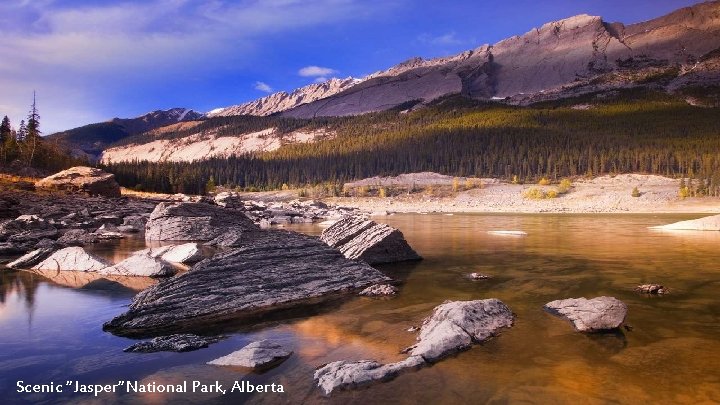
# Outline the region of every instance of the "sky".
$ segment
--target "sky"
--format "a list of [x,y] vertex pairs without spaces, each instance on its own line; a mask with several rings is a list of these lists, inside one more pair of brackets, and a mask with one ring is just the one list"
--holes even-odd
[[417,56],[428,58],[449,55],[524,33],[547,22],[583,13],[602,16],[606,21],[632,23],[647,20],[698,2],[694,0],[516,0],[94,0],[0,0],[0,116],[8,115],[15,128],[26,115],[36,90],[42,132],[46,134],[117,117],[135,117],[153,110],[183,107],[203,112],[256,99],[276,91],[287,91],[331,77],[361,77]]

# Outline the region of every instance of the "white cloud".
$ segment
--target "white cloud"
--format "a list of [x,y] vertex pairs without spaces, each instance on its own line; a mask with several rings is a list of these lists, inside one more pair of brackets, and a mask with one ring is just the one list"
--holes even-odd
[[428,34],[422,34],[418,36],[418,40],[423,43],[440,46],[456,45],[460,45],[468,43],[470,41],[458,38],[456,32],[450,32],[441,35],[435,36]]
[[43,119],[51,131],[91,122],[85,119],[97,120],[125,114],[112,104],[114,100],[126,100],[129,93],[138,97],[150,87],[179,85],[196,77],[233,73],[255,66],[259,52],[272,36],[310,27],[339,24],[361,16],[366,18],[394,6],[380,0],[126,0],[120,2],[103,2],[74,5],[54,0],[0,0],[0,14],[14,17],[4,19],[0,28],[0,88],[6,109],[0,113],[14,113],[13,121],[18,122],[28,105],[28,95],[37,90],[44,107]]
[[335,69],[324,67],[316,66],[308,66],[301,68],[298,72],[299,75],[305,77],[321,77],[328,76],[339,72]]
[[272,87],[270,86],[266,83],[259,81],[257,81],[254,86],[255,89],[266,93],[272,93],[273,91]]

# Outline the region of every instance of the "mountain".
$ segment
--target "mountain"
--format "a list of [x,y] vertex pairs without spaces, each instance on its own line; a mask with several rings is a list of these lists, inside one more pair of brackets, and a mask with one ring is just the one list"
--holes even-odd
[[52,141],[71,150],[76,156],[85,155],[95,159],[110,144],[117,142],[127,137],[179,122],[191,121],[204,118],[204,114],[186,108],[173,108],[166,110],[157,110],[135,118],[115,118],[107,122],[91,124],[61,132],[52,134],[46,137],[47,140]]
[[509,103],[526,104],[542,100],[560,98],[595,91],[626,87],[652,82],[669,91],[688,86],[720,83],[720,73],[717,63],[720,51],[720,1],[711,1],[681,9],[662,17],[635,24],[610,23],[597,16],[581,15],[545,24],[522,35],[509,38],[492,45],[485,45],[452,57],[427,60],[415,58],[382,72],[374,74],[335,95],[301,105],[283,112],[287,116],[305,118],[320,116],[344,116],[384,110],[414,101],[424,103],[449,94],[459,94],[478,99],[505,99]]
[[321,83],[314,83],[304,87],[298,88],[289,94],[285,92],[278,92],[250,102],[225,108],[219,108],[209,112],[207,117],[225,116],[248,115],[264,116],[291,109],[300,105],[329,97],[351,87],[360,82],[360,80],[351,77],[344,79],[340,79],[334,78]]

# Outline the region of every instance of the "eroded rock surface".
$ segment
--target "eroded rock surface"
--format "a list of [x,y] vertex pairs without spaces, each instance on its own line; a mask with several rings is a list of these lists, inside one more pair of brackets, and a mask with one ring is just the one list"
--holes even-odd
[[167,331],[188,330],[230,320],[237,322],[252,319],[264,313],[324,299],[328,295],[356,290],[389,279],[365,263],[347,260],[342,254],[313,237],[292,232],[274,231],[256,231],[238,246],[197,263],[190,271],[161,282],[137,295],[134,299],[127,312],[106,323],[104,328],[120,335],[149,335]]
[[136,252],[124,260],[114,265],[98,270],[101,274],[115,275],[134,276],[159,277],[170,276],[178,272],[171,264],[159,257],[155,257],[150,254],[150,249],[140,251]]
[[192,351],[207,347],[211,344],[215,343],[225,338],[224,336],[200,336],[192,334],[176,334],[172,335],[157,337],[151,340],[134,344],[124,349],[123,352],[133,352],[148,353],[164,351],[183,352]]
[[398,288],[388,284],[377,284],[366,288],[359,293],[359,295],[364,296],[391,296],[397,294]]
[[409,246],[401,231],[384,224],[380,224],[361,216],[350,216],[337,221],[322,232],[321,240],[330,246],[339,249],[348,259],[361,260],[371,264],[387,263],[411,260],[418,260],[422,258]]
[[118,184],[115,180],[115,176],[100,169],[81,166],[77,166],[57,173],[38,181],[35,185],[37,188],[41,188],[74,192],[81,192],[93,195],[97,195],[109,197],[120,197],[120,188]]
[[382,364],[372,360],[350,361],[339,361],[330,363],[317,369],[314,375],[314,379],[324,394],[328,395],[336,389],[350,389],[364,386],[374,382],[387,381],[395,377],[403,371],[420,368],[454,353],[468,348],[475,343],[481,343],[498,334],[502,329],[511,327],[514,320],[513,312],[503,303],[495,298],[484,300],[447,302],[436,307],[430,317],[425,320],[420,330],[417,344],[406,349],[410,356],[403,361],[387,364]]
[[259,229],[250,219],[243,214],[208,204],[184,202],[176,203],[164,203],[157,204],[146,224],[146,240],[167,241],[209,241],[221,235],[229,229],[251,232]]
[[187,243],[182,245],[167,246],[149,249],[149,254],[154,257],[158,257],[165,261],[173,263],[194,263],[200,261],[203,257],[199,243]]
[[560,300],[556,300],[545,304],[544,309],[552,314],[563,317],[571,322],[577,331],[584,332],[595,332],[615,329],[621,326],[625,319],[627,314],[627,306],[621,301],[615,298],[603,296],[591,299],[581,298],[575,298]]
[[273,367],[281,363],[294,353],[284,348],[280,344],[267,340],[261,340],[249,344],[241,349],[230,354],[211,361],[207,363],[211,365],[226,366],[236,366],[262,370]]
[[31,269],[44,270],[73,271],[98,271],[110,265],[107,261],[91,254],[87,252],[81,247],[66,247],[55,252],[36,265]]

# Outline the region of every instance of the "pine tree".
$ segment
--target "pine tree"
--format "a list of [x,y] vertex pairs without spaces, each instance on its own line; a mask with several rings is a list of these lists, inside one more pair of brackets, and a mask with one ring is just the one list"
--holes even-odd
[[30,149],[29,153],[28,164],[32,165],[38,145],[41,142],[40,137],[41,133],[39,129],[39,121],[40,117],[37,110],[36,103],[36,96],[34,91],[33,94],[33,102],[28,115],[27,132],[25,139],[25,141]]
[[24,120],[21,120],[17,133],[16,141],[21,143],[24,142],[27,135],[27,128]]

